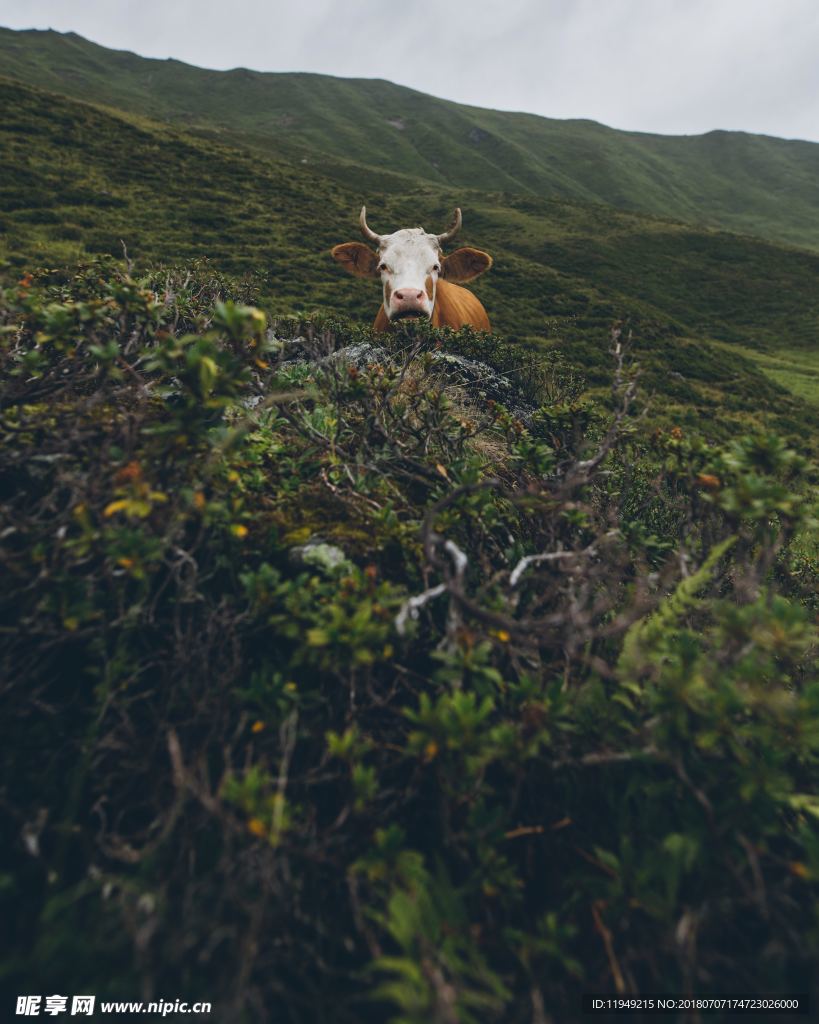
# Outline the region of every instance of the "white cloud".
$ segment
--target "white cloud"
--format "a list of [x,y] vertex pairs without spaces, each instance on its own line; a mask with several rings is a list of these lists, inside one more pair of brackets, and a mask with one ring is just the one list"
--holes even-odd
[[218,68],[245,66],[267,71],[300,70],[353,77],[384,78],[442,97],[480,106],[529,111],[550,117],[588,117],[619,128],[666,133],[696,133],[721,128],[819,140],[819,4],[814,0],[475,0],[467,6],[433,0],[406,0],[398,6],[386,0],[209,0],[87,0],[71,5],[62,0],[0,0],[0,25],[72,30],[106,46]]

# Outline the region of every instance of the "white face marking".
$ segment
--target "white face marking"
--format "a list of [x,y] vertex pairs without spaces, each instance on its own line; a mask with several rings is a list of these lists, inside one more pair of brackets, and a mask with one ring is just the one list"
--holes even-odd
[[[379,267],[384,287],[384,308],[389,319],[399,319],[406,316],[419,316],[431,317],[435,299],[435,291],[440,268],[441,254],[437,236],[426,233],[422,228],[403,229],[382,237],[379,249]],[[429,279],[432,283],[430,296],[425,285]]]

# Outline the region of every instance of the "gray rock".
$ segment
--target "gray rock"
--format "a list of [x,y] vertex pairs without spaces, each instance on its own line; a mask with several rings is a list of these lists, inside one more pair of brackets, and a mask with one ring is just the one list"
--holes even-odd
[[492,400],[503,406],[514,416],[528,425],[537,407],[524,398],[518,386],[507,376],[485,363],[455,354],[443,352],[432,352],[434,362],[445,371],[451,385],[462,386],[471,398],[479,397],[486,401]]
[[[483,362],[445,351],[432,351],[428,353],[434,367],[445,375],[450,386],[462,387],[465,395],[474,400],[495,401],[528,425],[537,407],[524,397],[519,386],[509,377]],[[279,347],[279,358],[288,364],[309,363],[319,367],[331,365],[341,361],[362,371],[374,364],[389,364],[395,357],[386,348],[369,341],[357,342],[328,353],[317,348],[316,343],[300,336],[293,338],[274,338]]]
[[342,360],[359,369],[363,369],[375,363],[382,364],[390,362],[392,358],[385,348],[366,342],[360,342],[337,350],[324,359],[318,360],[320,364]]

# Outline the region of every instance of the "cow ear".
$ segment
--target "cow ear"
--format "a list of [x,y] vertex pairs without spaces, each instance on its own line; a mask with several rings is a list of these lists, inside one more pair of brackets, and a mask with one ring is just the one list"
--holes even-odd
[[378,258],[376,253],[362,242],[348,242],[334,247],[331,251],[331,255],[350,273],[356,276],[363,277],[378,276]]
[[488,253],[472,248],[464,247],[458,249],[443,259],[440,277],[447,281],[454,283],[469,281],[477,277],[491,267],[493,262],[492,258]]

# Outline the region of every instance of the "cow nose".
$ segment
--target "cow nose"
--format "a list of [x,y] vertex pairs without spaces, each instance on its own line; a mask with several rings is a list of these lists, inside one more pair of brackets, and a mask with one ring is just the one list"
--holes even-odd
[[399,302],[417,300],[421,300],[424,295],[424,291],[404,290],[398,290],[393,293],[395,298]]

